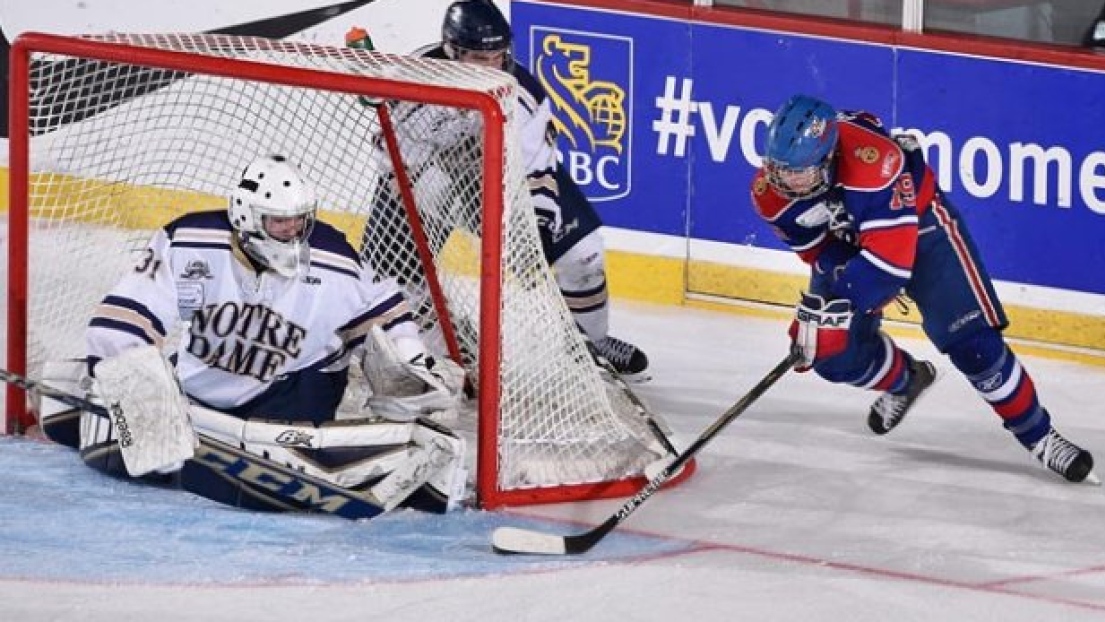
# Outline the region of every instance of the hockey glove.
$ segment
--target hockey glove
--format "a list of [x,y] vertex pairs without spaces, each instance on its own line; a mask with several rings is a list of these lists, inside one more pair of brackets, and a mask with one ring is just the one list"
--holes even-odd
[[850,324],[853,314],[851,303],[845,299],[826,300],[817,294],[803,293],[801,299],[796,308],[795,318],[790,325],[789,332],[792,343],[791,349],[801,356],[795,367],[796,371],[803,372],[807,371],[816,363],[840,354],[847,348]]
[[363,363],[364,372],[373,393],[366,403],[373,413],[395,421],[408,421],[422,415],[430,415],[444,411],[455,412],[461,403],[465,374],[464,369],[446,357],[436,358],[429,354],[419,339],[408,337],[390,338],[378,327],[372,327],[372,349],[366,353]]

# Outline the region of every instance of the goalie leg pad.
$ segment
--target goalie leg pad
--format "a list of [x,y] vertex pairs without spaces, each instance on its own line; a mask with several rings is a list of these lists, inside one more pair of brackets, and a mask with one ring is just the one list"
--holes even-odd
[[422,447],[430,457],[431,468],[427,470],[424,484],[411,492],[404,503],[405,506],[426,511],[441,513],[457,510],[468,498],[468,476],[465,441],[453,434],[450,430],[431,421],[419,419],[412,432],[412,439],[416,446]]
[[[370,482],[374,482],[367,492],[376,504],[387,510],[393,509],[414,496],[420,499],[429,496],[434,502],[417,504],[418,509],[441,512],[459,506],[466,496],[465,443],[446,428],[425,420],[398,422],[374,420],[352,421],[316,426],[300,423],[240,419],[217,411],[193,405],[190,410],[197,429],[206,437],[215,439],[288,467],[348,489],[360,489]],[[364,457],[348,459],[340,465],[331,460],[319,460],[330,450],[338,450],[345,456],[360,448]]]
[[416,445],[409,450],[406,460],[381,481],[371,487],[369,491],[385,510],[389,511],[397,507],[441,470],[450,464],[455,457],[454,447],[442,439],[431,439],[427,445]]
[[117,356],[98,362],[95,372],[97,391],[108,411],[128,473],[136,477],[155,471],[167,471],[179,469],[183,462],[193,456],[198,440],[188,415],[188,403],[177,382],[172,368],[156,347],[146,346],[130,349]]

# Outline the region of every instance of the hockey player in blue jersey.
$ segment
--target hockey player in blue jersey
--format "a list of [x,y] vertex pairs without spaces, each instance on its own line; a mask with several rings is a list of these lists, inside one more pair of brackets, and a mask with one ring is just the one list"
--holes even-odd
[[[531,196],[536,210],[540,237],[545,258],[553,269],[563,297],[576,322],[600,354],[609,361],[624,379],[641,381],[647,379],[648,359],[644,352],[632,344],[609,334],[609,308],[603,240],[600,234],[601,220],[592,205],[557,159],[550,101],[544,89],[529,71],[513,61],[511,50],[513,36],[509,23],[494,3],[488,0],[457,0],[447,8],[442,27],[442,40],[415,53],[427,58],[448,59],[503,70],[512,74],[519,83],[516,117]],[[374,226],[401,226],[402,208],[398,196],[390,184],[381,184],[373,208]],[[408,276],[403,266],[412,263],[394,251],[372,257],[372,262],[381,273],[393,275],[404,281]],[[436,124],[438,140],[475,140],[475,135],[462,123],[451,123],[441,118]],[[441,115],[443,110],[423,107],[403,112],[412,115]],[[397,123],[403,123],[404,115],[397,115]]]
[[[197,432],[346,487],[371,489],[391,473],[407,472],[400,498],[380,499],[390,507],[401,502],[437,511],[455,503],[464,491],[463,441],[419,417],[458,406],[464,371],[447,359],[433,357],[424,346],[405,299],[393,279],[381,279],[365,266],[339,229],[318,221],[314,188],[283,156],[266,156],[247,165],[230,195],[228,209],[184,214],[155,233],[135,267],[104,297],[86,328],[87,360],[95,396],[121,403],[134,418],[162,410],[147,426],[152,437]],[[124,451],[139,436],[135,430],[120,431],[117,421],[85,413],[78,432],[74,418],[52,417],[43,408],[43,430],[53,439],[79,447],[86,464],[111,474],[175,479],[182,488],[227,504],[261,510],[307,509],[266,489],[229,478],[196,460],[160,465],[157,473],[134,473]],[[359,411],[332,427],[348,383],[348,368],[358,354],[372,393],[368,410]],[[131,386],[129,379],[163,367],[168,371],[161,387]],[[178,327],[182,335],[168,364],[161,353]],[[183,390],[182,408],[170,407]],[[170,430],[178,418],[186,431]]]
[[997,414],[1007,430],[1044,466],[1072,482],[1096,481],[1091,454],[1059,434],[1047,409],[1041,404],[1031,377],[1000,334],[1008,322],[963,219],[936,183],[916,140],[904,135],[891,137],[878,118],[866,112],[836,111],[830,104],[812,97],[797,94],[780,107],[769,126],[762,169],[754,176],[751,192],[755,209],[780,238],[812,268],[808,292],[802,294],[790,332],[794,347],[801,355],[798,370],[812,369],[824,379],[880,392],[867,417],[870,430],[879,435],[892,431],[933,383],[937,372],[930,362],[914,359],[881,330],[882,309],[903,291],[919,307],[924,332]]

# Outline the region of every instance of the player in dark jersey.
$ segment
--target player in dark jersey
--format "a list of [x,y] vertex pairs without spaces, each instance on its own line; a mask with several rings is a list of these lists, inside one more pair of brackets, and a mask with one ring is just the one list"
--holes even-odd
[[878,118],[867,112],[836,111],[829,103],[799,94],[786,101],[770,123],[763,166],[752,182],[752,200],[758,213],[793,251],[812,268],[808,292],[803,294],[790,329],[794,347],[802,356],[797,366],[801,372],[812,367],[824,379],[881,392],[869,412],[868,425],[875,434],[885,434],[898,425],[915,402],[935,381],[933,364],[913,358],[881,330],[882,308],[903,292],[918,305],[924,332],[999,416],[1005,428],[1046,467],[1072,482],[1095,481],[1092,455],[1057,433],[1027,371],[1001,336],[1008,321],[964,221],[937,184],[916,141],[908,136],[890,136]]
[[[602,356],[627,380],[647,380],[647,355],[634,345],[609,334],[609,306],[600,216],[557,159],[551,106],[545,90],[528,70],[514,62],[511,51],[513,37],[509,23],[494,3],[487,0],[458,0],[448,7],[442,25],[442,41],[419,50],[415,54],[428,58],[455,60],[510,72],[519,83],[516,117],[524,165],[537,219],[543,254],[554,271],[562,295],[577,324]],[[403,208],[391,184],[380,184],[374,201],[372,223],[403,230]],[[379,271],[406,281],[411,275],[409,254],[390,248],[369,259]],[[435,141],[448,140],[454,131],[456,142],[476,139],[468,125],[437,120]],[[457,178],[473,173],[469,164],[450,162],[441,166],[447,175]],[[403,123],[405,115],[440,114],[440,110],[413,107],[396,112],[397,123]],[[469,206],[462,221],[478,222],[479,206]],[[412,177],[429,176],[428,167],[417,161]]]

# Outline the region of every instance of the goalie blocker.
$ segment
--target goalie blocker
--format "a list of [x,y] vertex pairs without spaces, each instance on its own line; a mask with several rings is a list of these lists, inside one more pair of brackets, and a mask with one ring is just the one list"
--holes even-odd
[[[309,511],[318,509],[287,480],[301,472],[306,482],[321,480],[355,493],[384,512],[399,506],[440,513],[456,508],[466,495],[465,443],[450,431],[421,417],[399,422],[375,419],[348,419],[319,425],[237,418],[215,410],[185,403],[170,369],[156,349],[149,346],[114,363],[142,378],[141,385],[125,381],[104,390],[103,361],[97,367],[94,401],[106,400],[108,416],[84,411],[47,396],[40,398],[39,419],[42,430],[51,440],[79,449],[82,460],[90,467],[116,477],[137,477],[148,483],[176,487],[230,506],[259,511]],[[42,382],[66,393],[86,396],[89,383],[83,360],[47,363]],[[197,446],[195,434],[261,458],[243,471],[241,463],[221,459],[222,453]],[[109,366],[109,375],[116,380],[127,375]]]

